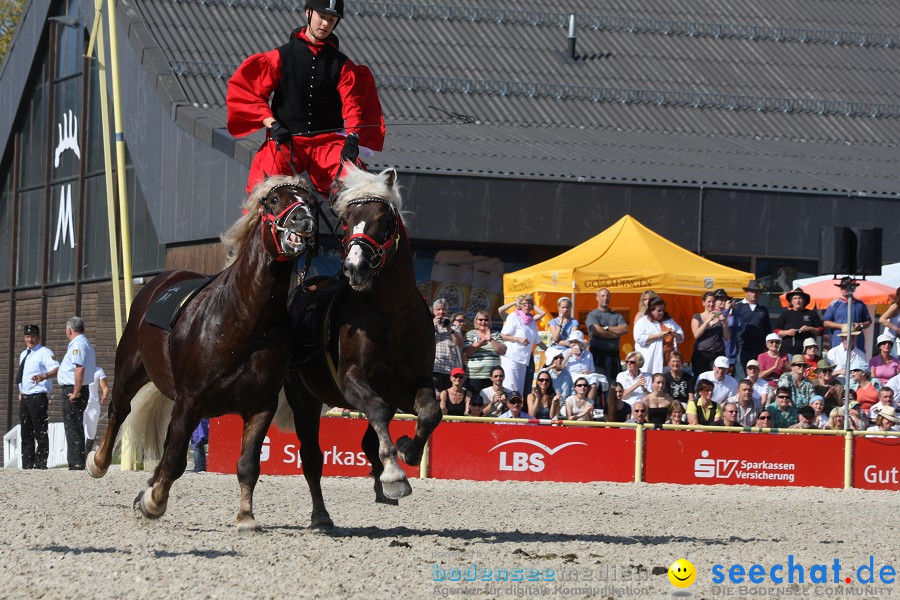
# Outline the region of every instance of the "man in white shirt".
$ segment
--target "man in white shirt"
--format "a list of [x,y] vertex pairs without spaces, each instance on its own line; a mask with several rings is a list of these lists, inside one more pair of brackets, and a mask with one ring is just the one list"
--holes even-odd
[[[838,334],[841,339],[841,344],[828,351],[826,357],[835,367],[834,373],[843,383],[849,370],[846,368],[847,356],[847,328],[844,324],[842,331]],[[858,348],[854,347],[851,354],[851,370],[858,367],[869,373],[869,364],[864,354]],[[860,335],[860,331],[852,331],[850,335],[854,337]]]
[[19,390],[22,469],[46,469],[49,453],[48,416],[49,398],[54,383],[48,374],[55,371],[59,365],[54,358],[54,353],[48,348],[40,344],[41,337],[39,325],[26,325],[23,332],[26,348],[20,355],[16,381]]
[[735,394],[737,390],[737,381],[732,377],[726,374],[729,368],[729,362],[726,356],[719,356],[714,361],[713,366],[713,370],[702,373],[696,380],[707,380],[713,383],[714,387],[713,394],[711,399],[719,405]]

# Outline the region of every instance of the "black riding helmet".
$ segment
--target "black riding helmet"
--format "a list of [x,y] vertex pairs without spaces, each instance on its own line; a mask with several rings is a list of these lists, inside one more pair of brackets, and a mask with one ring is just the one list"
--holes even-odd
[[330,14],[339,18],[343,18],[344,6],[343,0],[306,0],[305,2],[304,9],[312,9],[322,13]]

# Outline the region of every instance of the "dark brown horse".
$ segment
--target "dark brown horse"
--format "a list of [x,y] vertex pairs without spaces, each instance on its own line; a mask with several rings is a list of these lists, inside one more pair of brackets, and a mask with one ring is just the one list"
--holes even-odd
[[[434,392],[432,378],[435,347],[432,315],[416,286],[412,254],[401,214],[401,200],[393,169],[376,175],[345,165],[345,176],[339,181],[334,209],[346,230],[343,244],[346,255],[343,265],[344,278],[307,290],[299,286],[292,296],[290,311],[294,325],[295,359],[302,361],[299,367],[291,369],[285,381],[285,393],[301,445],[301,459],[313,502],[311,525],[314,529],[334,526],[325,506],[320,483],[323,460],[318,438],[322,404],[360,410],[370,421],[361,446],[371,464],[377,502],[392,504],[413,491],[397,461],[398,456],[411,467],[420,463],[426,441],[441,419],[441,411]],[[405,436],[392,443],[388,426],[397,410],[418,415],[414,440]],[[289,411],[279,411],[278,424],[283,428],[290,423]],[[323,329],[328,331],[324,353],[321,349]],[[306,343],[310,352],[295,351]]]
[[[222,238],[229,251],[229,265],[188,304],[169,331],[149,324],[144,318],[150,306],[174,285],[203,276],[183,270],[162,273],[147,284],[135,298],[124,333],[118,344],[115,365],[115,384],[108,413],[108,429],[97,451],[88,456],[86,468],[94,478],[103,477],[111,463],[114,444],[125,419],[135,409],[127,424],[135,432],[163,428],[168,407],[172,410],[160,461],[147,487],[135,498],[134,509],[152,520],[164,515],[172,483],[184,473],[190,436],[201,418],[237,413],[244,418],[241,455],[236,467],[242,495],[236,523],[239,531],[257,530],[252,507],[252,494],[260,473],[260,450],[277,405],[278,396],[288,364],[291,343],[287,302],[294,260],[309,248],[318,226],[316,198],[307,184],[297,177],[270,177],[256,186],[244,202],[245,213]],[[131,403],[139,391],[151,406],[162,406],[151,415]],[[151,436],[134,433],[132,440],[152,445]]]

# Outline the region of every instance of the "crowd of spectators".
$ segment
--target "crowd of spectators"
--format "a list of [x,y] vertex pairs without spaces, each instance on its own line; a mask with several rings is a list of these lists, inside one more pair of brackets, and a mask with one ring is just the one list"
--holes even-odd
[[[473,412],[455,380],[439,392],[444,413],[484,416],[527,414],[528,418],[751,427],[842,429],[845,425],[843,409],[845,390],[850,392],[850,429],[897,428],[896,398],[900,398],[900,362],[893,348],[900,328],[900,310],[895,302],[880,320],[885,330],[877,339],[875,356],[868,358],[861,334],[873,325],[867,309],[854,298],[850,323],[845,322],[853,284],[847,277],[838,284],[840,295],[821,315],[809,307],[811,297],[799,288],[785,295],[790,307],[773,319],[765,305],[759,302],[762,288],[755,280],[744,287],[744,298],[731,298],[723,288],[705,293],[699,298],[702,310],[692,316],[690,326],[695,339],[689,367],[678,348],[685,338],[683,328],[667,313],[665,300],[649,289],[642,294],[631,326],[635,347],[619,361],[619,339],[630,330],[623,317],[611,309],[611,293],[605,289],[597,291],[597,307],[588,314],[583,330],[573,314],[571,300],[563,296],[557,303],[557,314],[550,320],[546,347],[537,332],[537,322],[544,314],[535,312],[534,297],[525,293],[499,311],[504,323],[499,334],[490,332],[490,315],[481,311],[468,332],[450,322],[436,343],[452,347],[455,338],[466,340],[454,372],[469,373],[469,387],[480,400]],[[533,378],[529,374],[535,346],[546,350]],[[436,383],[445,357],[453,354],[443,350],[436,362]],[[440,330],[437,300],[435,316],[436,335]],[[847,347],[852,349],[848,366]]]

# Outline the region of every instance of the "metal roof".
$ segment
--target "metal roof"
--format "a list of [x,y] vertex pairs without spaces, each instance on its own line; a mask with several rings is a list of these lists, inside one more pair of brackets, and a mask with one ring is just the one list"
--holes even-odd
[[[900,3],[874,0],[801,0],[790,3],[772,0],[615,0],[603,3],[578,0],[568,3],[577,23],[577,61],[566,58],[568,12],[549,12],[547,3],[533,0],[428,2],[347,0],[347,15],[337,30],[344,53],[374,71],[388,126],[387,147],[369,164],[415,171],[566,180],[718,186],[884,196],[899,195],[900,150]],[[144,61],[144,66],[174,73],[185,97],[170,100],[199,108],[196,114],[224,126],[226,79],[247,55],[277,47],[303,19],[300,1],[286,0],[126,0],[122,18],[143,25],[153,38],[130,34],[132,44],[158,44],[165,62]],[[475,124],[459,125],[432,107],[475,117]],[[234,153],[246,161],[257,140]]]

